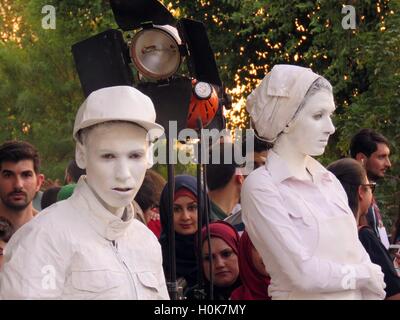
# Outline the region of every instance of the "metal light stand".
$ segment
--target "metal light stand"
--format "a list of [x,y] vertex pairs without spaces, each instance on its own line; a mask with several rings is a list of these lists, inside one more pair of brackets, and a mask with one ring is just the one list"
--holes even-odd
[[178,286],[176,278],[176,263],[175,240],[175,232],[173,215],[174,215],[173,209],[174,193],[175,182],[174,171],[174,165],[171,159],[173,156],[173,141],[171,141],[169,133],[166,134],[167,140],[167,157],[168,179],[168,206],[170,214],[168,228],[169,226],[168,235],[169,263],[170,267],[167,282],[167,287],[171,300],[178,300]]
[[[205,300],[207,297],[204,286],[204,279],[202,262],[203,258],[202,251],[202,239],[203,217],[205,216],[208,244],[210,249],[209,221],[209,202],[205,199],[207,199],[206,170],[204,163],[203,165],[202,156],[204,151],[202,143],[203,139],[202,134],[202,130],[203,128],[201,118],[197,118],[197,125],[199,129],[198,158],[197,167],[197,181],[198,215],[198,230],[197,234],[198,252],[197,256],[198,260],[198,276],[197,287],[194,292],[195,300]],[[213,299],[213,292],[212,287],[213,281],[212,272],[210,272],[210,283],[211,287],[210,294],[210,299]],[[212,257],[210,254],[210,267],[212,267]]]
[[[213,260],[211,252],[211,240],[209,226],[210,201],[205,201],[205,214],[207,218],[206,220],[207,240],[209,252],[209,273],[210,277],[209,282],[210,282],[209,295],[210,300],[214,300],[213,284],[214,280],[212,269],[213,264]],[[204,191],[204,195],[208,194],[207,193],[207,180],[206,171],[206,167],[203,163],[203,175]],[[200,254],[202,257],[202,247],[201,245]]]

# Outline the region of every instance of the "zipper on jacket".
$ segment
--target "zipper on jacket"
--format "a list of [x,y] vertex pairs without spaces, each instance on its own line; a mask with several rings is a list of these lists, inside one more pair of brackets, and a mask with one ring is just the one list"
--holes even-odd
[[115,240],[111,240],[111,245],[116,256],[119,261],[127,272],[131,281],[130,282],[131,294],[133,298],[135,293],[136,293],[136,299],[138,299],[139,298],[137,293],[137,289],[136,291],[134,285],[134,280],[130,270],[120,254],[118,250],[118,244]]

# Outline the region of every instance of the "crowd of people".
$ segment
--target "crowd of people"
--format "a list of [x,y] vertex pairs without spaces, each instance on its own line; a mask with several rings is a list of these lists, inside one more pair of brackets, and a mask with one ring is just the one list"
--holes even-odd
[[[101,89],[90,94],[77,113],[73,133],[76,144],[75,158],[67,165],[63,186],[51,183],[43,190],[44,175],[40,173],[39,154],[34,146],[24,141],[9,141],[0,145],[0,299],[169,299],[171,273],[176,273],[180,299],[249,300],[296,299],[400,299],[399,253],[389,254],[390,245],[400,244],[400,214],[389,237],[383,223],[382,214],[373,193],[391,166],[389,141],[381,134],[371,129],[359,129],[351,139],[349,157],[336,160],[325,168],[312,157],[322,155],[330,137],[335,131],[331,118],[335,108],[331,84],[326,79],[305,68],[287,65],[276,65],[247,99],[247,107],[255,133],[254,170],[246,176],[235,161],[226,161],[224,151],[237,147],[229,141],[222,141],[210,148],[210,153],[218,152],[219,162],[205,165],[207,190],[203,203],[199,203],[197,178],[187,175],[177,175],[174,180],[173,205],[170,205],[170,187],[162,176],[150,168],[148,150],[151,143],[163,133],[162,127],[156,124],[154,107],[150,99],[132,87],[120,86]],[[209,215],[197,212],[199,206],[209,208]],[[168,233],[173,224],[174,240]],[[202,222],[202,231],[198,227],[199,216]],[[171,260],[171,251],[175,253],[175,259]],[[199,285],[199,275],[204,281]]]

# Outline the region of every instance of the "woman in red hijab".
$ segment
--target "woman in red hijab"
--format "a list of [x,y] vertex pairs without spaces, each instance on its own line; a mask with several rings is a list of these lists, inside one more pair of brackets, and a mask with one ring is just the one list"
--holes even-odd
[[[213,300],[228,300],[233,290],[241,285],[239,274],[239,234],[233,226],[223,221],[216,221],[209,224],[211,251],[208,245],[206,227],[202,228],[202,267],[205,280],[205,288],[206,299],[211,299],[210,290],[210,269],[213,276]],[[188,299],[196,299],[194,293],[195,287],[187,293]],[[210,256],[212,256],[212,264],[210,264]]]
[[244,231],[240,239],[239,248],[239,257],[240,277],[242,281],[242,285],[233,291],[231,296],[231,300],[270,300],[268,293],[268,287],[270,283],[270,278],[265,268],[265,266],[260,256],[254,247],[246,231]]

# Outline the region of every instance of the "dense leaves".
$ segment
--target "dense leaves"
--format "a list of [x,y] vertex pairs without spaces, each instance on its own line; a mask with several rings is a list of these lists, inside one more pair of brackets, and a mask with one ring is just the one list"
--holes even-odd
[[[11,10],[10,14],[21,17],[20,31],[16,34],[16,40],[4,39],[0,40],[0,97],[1,101],[0,116],[0,141],[11,139],[23,139],[34,143],[39,149],[43,159],[43,169],[46,175],[51,178],[61,178],[66,165],[73,156],[72,128],[76,111],[83,99],[83,95],[75,69],[70,48],[73,43],[84,39],[105,29],[109,26],[116,27],[108,5],[108,1],[91,1],[89,6],[86,1],[36,1],[8,1]],[[42,29],[42,20],[45,16],[42,12],[42,7],[46,5],[53,5],[56,9],[56,29]],[[0,23],[0,28],[3,28],[10,16],[6,16]],[[6,5],[7,1],[1,0],[1,4]]]

